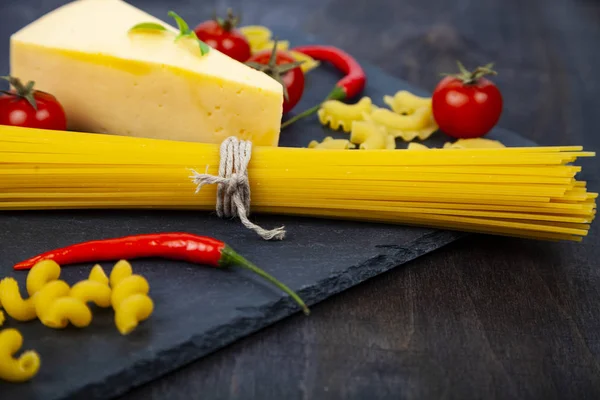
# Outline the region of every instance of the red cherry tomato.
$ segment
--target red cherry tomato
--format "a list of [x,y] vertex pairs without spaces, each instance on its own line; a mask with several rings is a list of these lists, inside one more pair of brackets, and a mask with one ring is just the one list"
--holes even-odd
[[435,120],[441,131],[455,138],[474,138],[484,136],[496,125],[502,112],[503,100],[501,93],[494,83],[482,76],[486,74],[495,74],[491,69],[491,65],[478,68],[474,72],[469,72],[460,64],[461,73],[455,76],[448,76],[442,79],[434,90],[432,98],[432,109]]
[[251,47],[245,36],[238,30],[235,27],[240,20],[232,15],[232,11],[228,9],[228,19],[222,20],[217,18],[203,22],[196,26],[194,30],[198,38],[213,48],[240,62],[245,62],[251,57]]
[[48,93],[33,89],[32,83],[28,86],[23,86],[17,78],[9,78],[11,85],[15,87],[16,91],[12,92],[5,92],[0,98],[0,125],[7,125],[40,129],[59,130],[67,130],[67,121],[65,112],[62,106],[54,96]]
[[267,66],[265,72],[272,76],[280,73],[275,66],[278,66],[282,68],[281,79],[287,92],[287,99],[284,98],[283,109],[284,114],[292,110],[300,100],[303,94],[305,83],[304,74],[299,65],[286,71],[286,67],[298,62],[288,53],[283,51],[277,51],[274,66],[269,66],[271,55],[273,50],[263,50],[253,55],[248,61],[249,65],[258,64]]

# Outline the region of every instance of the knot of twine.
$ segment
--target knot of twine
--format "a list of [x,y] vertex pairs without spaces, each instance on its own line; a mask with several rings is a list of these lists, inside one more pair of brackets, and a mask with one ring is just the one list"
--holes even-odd
[[284,226],[270,230],[267,230],[251,222],[248,218],[250,211],[250,188],[247,168],[251,157],[252,143],[248,141],[239,140],[235,137],[229,137],[220,145],[220,162],[218,176],[212,175],[207,173],[201,174],[195,171],[191,177],[193,181],[197,186],[196,193],[206,184],[218,184],[216,206],[216,212],[219,217],[233,218],[237,216],[245,227],[254,231],[265,240],[282,240],[285,236]]

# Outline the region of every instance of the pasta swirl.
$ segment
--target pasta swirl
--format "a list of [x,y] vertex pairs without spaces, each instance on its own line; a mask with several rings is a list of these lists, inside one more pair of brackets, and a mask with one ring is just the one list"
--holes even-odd
[[111,272],[110,281],[112,288],[111,301],[115,314],[115,323],[119,332],[123,335],[127,335],[137,327],[140,322],[149,318],[153,311],[154,305],[148,294],[149,290],[148,282],[142,276],[133,274],[131,266],[127,261],[121,260],[116,264]]
[[[59,279],[61,272],[61,268],[55,261],[45,260],[39,262],[32,268],[27,277],[27,289],[33,302],[36,315],[45,326],[58,329],[65,328],[70,322],[77,327],[84,327],[90,325],[92,318],[92,312],[85,303],[90,300],[94,300],[100,306],[109,302],[109,295],[106,291],[111,292],[107,285],[88,280],[79,282],[72,288],[65,282]],[[101,299],[103,293],[105,298]],[[99,289],[96,285],[102,286]]]
[[1,301],[4,309],[9,316],[21,322],[30,321],[36,318],[35,305],[32,297],[24,300],[21,295],[18,283],[14,278],[8,277],[0,281],[0,294],[2,298]]
[[44,260],[37,263],[29,272],[27,276],[26,285],[27,291],[30,297],[40,290],[49,282],[59,279],[61,272],[59,264],[52,260]]
[[111,306],[111,289],[109,285],[109,280],[104,271],[100,265],[95,265],[91,271],[88,279],[76,283],[71,289],[69,295],[85,303],[92,302],[98,306],[103,308],[107,308]]
[[21,349],[23,342],[23,336],[15,329],[5,329],[0,332],[0,379],[15,383],[24,382],[29,380],[36,375],[39,370],[41,362],[39,354],[33,350],[26,351],[19,357],[15,359],[14,354]]
[[9,316],[19,321],[29,321],[35,319],[37,315],[35,304],[35,294],[39,291],[50,281],[56,280],[60,275],[60,267],[56,262],[49,260],[44,260],[37,263],[28,273],[26,283],[26,289],[29,295],[29,299],[24,299],[21,295],[18,283],[14,278],[4,278],[0,283],[0,301]]
[[79,328],[89,326],[92,320],[92,314],[90,309],[82,300],[70,296],[71,289],[67,283],[60,280],[50,282],[34,295],[37,315],[41,322],[46,326],[51,328],[60,329],[65,328],[70,323]]

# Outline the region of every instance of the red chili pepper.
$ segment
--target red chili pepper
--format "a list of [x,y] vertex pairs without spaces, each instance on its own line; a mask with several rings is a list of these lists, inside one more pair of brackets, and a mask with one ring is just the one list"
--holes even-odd
[[29,270],[38,262],[44,260],[52,260],[61,265],[75,264],[89,262],[156,257],[184,261],[192,263],[209,265],[215,267],[229,267],[235,265],[242,267],[251,271],[262,277],[288,294],[301,306],[305,314],[309,315],[309,309],[297,294],[273,277],[244,258],[223,242],[213,238],[186,233],[165,233],[134,235],[109,239],[84,242],[53,250],[39,255],[14,265],[14,270]]
[[[347,53],[342,50],[332,46],[318,45],[308,45],[294,48],[291,50],[305,54],[316,60],[329,62],[330,63],[345,74],[344,78],[338,81],[335,87],[329,94],[325,100],[339,100],[341,101],[352,98],[363,91],[366,83],[366,75],[364,71],[357,61]],[[282,129],[300,119],[315,113],[320,108],[321,104],[319,104],[289,119],[281,125]]]

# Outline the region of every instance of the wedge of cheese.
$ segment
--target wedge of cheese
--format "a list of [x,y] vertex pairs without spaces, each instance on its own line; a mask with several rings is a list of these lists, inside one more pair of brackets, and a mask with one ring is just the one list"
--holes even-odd
[[[70,130],[197,142],[218,143],[232,135],[252,141],[256,145],[277,146],[282,114],[283,90],[280,84],[265,74],[232,59],[214,49],[202,56],[198,44],[193,39],[185,38],[175,41],[178,29],[120,0],[77,0],[49,13],[13,34],[10,41],[10,74],[24,81],[35,80],[37,89],[54,94],[64,107],[67,115]],[[129,32],[130,27],[143,22],[160,23],[168,29],[164,33],[141,32]]]

